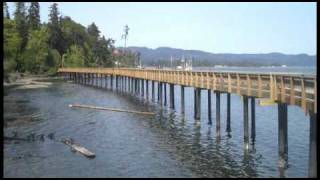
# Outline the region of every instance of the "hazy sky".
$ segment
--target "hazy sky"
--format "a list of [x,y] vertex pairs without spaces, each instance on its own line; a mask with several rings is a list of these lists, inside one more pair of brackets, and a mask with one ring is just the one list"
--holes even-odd
[[[187,2],[183,3],[155,2],[142,2],[138,3],[132,2],[121,3],[99,2],[81,2],[77,3],[71,2],[58,3],[59,12],[64,16],[70,16],[72,19],[86,27],[93,22],[98,26],[102,34],[108,38],[110,37],[116,40],[116,46],[124,46],[124,41],[120,39],[123,32],[123,28],[126,24],[130,27],[127,46],[145,46],[151,48],[156,48],[162,46],[166,46],[177,48],[201,50],[216,53],[262,53],[279,52],[289,54],[295,54],[306,53],[310,55],[316,55],[316,3],[263,3],[259,2],[251,3],[237,3],[233,2],[225,3],[208,2],[196,3]],[[40,2],[40,8],[41,21],[47,22],[50,2]],[[11,15],[13,14],[15,7],[13,3],[8,3]]]

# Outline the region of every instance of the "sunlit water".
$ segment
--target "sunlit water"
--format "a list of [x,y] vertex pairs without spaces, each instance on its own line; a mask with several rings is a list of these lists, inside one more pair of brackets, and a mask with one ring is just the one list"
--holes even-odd
[[192,69],[197,70],[202,70],[220,72],[234,72],[253,73],[263,73],[270,74],[268,73],[281,74],[286,74],[288,73],[298,75],[305,75],[307,76],[312,75],[316,75],[317,71],[316,66],[308,66],[304,67],[298,66],[292,66],[288,67],[195,67]]
[[[10,90],[9,94],[4,97],[4,119],[9,118],[7,103],[15,103],[18,110],[13,116],[32,114],[37,115],[31,122],[4,128],[4,135],[11,136],[16,130],[19,137],[26,137],[33,133],[37,136],[42,134],[46,137],[42,140],[9,142],[4,142],[4,177],[280,177],[280,172],[278,166],[278,123],[276,106],[260,106],[256,100],[256,141],[255,146],[251,145],[248,154],[243,149],[243,103],[241,97],[231,94],[231,138],[226,135],[226,95],[221,95],[221,141],[217,140],[215,134],[215,94],[212,95],[212,125],[208,125],[207,90],[202,90],[201,119],[198,124],[193,117],[193,87],[185,88],[185,115],[180,114],[180,87],[175,85],[175,111],[167,107],[160,108],[157,102],[157,95],[155,102],[151,102],[151,82],[149,86],[149,99],[100,88],[67,82],[55,82],[48,88],[44,88],[28,90]],[[284,172],[284,177],[308,177],[309,123],[309,119],[299,107],[288,106],[288,142],[289,166]],[[156,112],[155,116],[96,110],[71,108],[67,106],[75,103],[140,111],[147,111]],[[59,141],[64,138],[71,138],[97,155],[94,159],[89,159],[77,153],[72,152],[69,147]],[[54,137],[48,138],[49,133],[53,133]]]

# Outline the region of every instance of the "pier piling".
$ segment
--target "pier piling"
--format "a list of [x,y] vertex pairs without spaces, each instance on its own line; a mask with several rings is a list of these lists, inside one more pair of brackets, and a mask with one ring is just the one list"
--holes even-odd
[[317,123],[316,114],[312,112],[309,113],[310,117],[310,124],[309,141],[309,177],[311,177],[316,178],[317,176]]
[[279,166],[282,167],[286,167],[288,159],[288,123],[287,108],[287,104],[283,103],[278,103],[278,134],[279,152]]
[[173,109],[175,108],[174,101],[174,84],[170,84],[169,88],[170,86],[170,108],[174,108]]
[[252,144],[255,144],[255,137],[256,133],[255,122],[255,97],[251,97],[251,136]]
[[243,96],[243,110],[244,122],[243,120],[244,126],[243,125],[244,129],[244,149],[247,150],[249,149],[249,132],[248,115],[248,98],[247,96]]
[[194,116],[196,120],[200,120],[201,108],[201,89],[199,88],[195,88],[195,95],[194,93],[195,99],[194,106],[195,110],[195,114]]
[[229,93],[227,93],[227,125],[226,130],[229,134],[231,131],[231,113],[230,115],[231,111],[231,106],[230,108],[231,104],[231,94]]
[[206,91],[208,91],[208,124],[210,124],[211,126],[212,122],[211,109],[211,90],[210,89]]
[[185,110],[185,103],[184,100],[185,102],[184,95],[184,86],[181,86],[181,113],[184,114]]

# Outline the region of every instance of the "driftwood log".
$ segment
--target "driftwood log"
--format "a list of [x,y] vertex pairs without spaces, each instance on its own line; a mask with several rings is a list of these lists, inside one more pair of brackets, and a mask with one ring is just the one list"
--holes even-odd
[[15,140],[28,141],[28,139],[16,137],[10,137],[4,136],[4,140]]
[[69,107],[87,108],[91,109],[106,110],[113,111],[122,112],[133,113],[140,114],[149,115],[153,115],[156,113],[150,112],[146,112],[136,111],[130,110],[116,109],[112,108],[98,107],[95,106],[81,105],[76,104],[72,105],[70,103]]
[[96,155],[87,149],[81,146],[74,143],[69,140],[65,139],[66,140],[62,140],[62,142],[71,147],[73,150],[77,151],[85,156],[89,158],[94,158],[95,156]]

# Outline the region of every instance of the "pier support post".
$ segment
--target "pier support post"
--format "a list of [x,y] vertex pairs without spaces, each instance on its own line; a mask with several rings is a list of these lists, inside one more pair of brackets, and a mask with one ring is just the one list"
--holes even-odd
[[142,79],[139,78],[138,81],[138,93],[140,97],[142,93],[141,90]]
[[167,106],[167,83],[163,83],[164,85],[164,105]]
[[135,88],[135,95],[137,95],[138,91],[138,82],[137,78],[134,78],[135,86],[134,84]]
[[244,122],[243,128],[244,126],[244,149],[247,150],[249,149],[249,132],[248,115],[248,98],[247,96],[243,96],[243,112],[244,120],[243,124]]
[[94,73],[91,73],[90,76],[91,86],[94,86]]
[[220,91],[216,91],[216,136],[220,137],[221,136],[220,129],[220,118],[221,120],[220,116],[221,118],[220,113]]
[[159,95],[160,89],[160,82],[157,82],[158,92],[158,97],[157,95],[158,99],[158,103],[160,99],[160,93]]
[[149,98],[149,80],[146,80],[146,97],[148,101]]
[[136,93],[139,97],[140,94],[139,83],[140,82],[138,77],[137,79],[136,77]]
[[111,90],[113,90],[113,75],[110,75],[111,85]]
[[121,90],[123,94],[125,91],[125,76],[121,76]]
[[197,120],[200,120],[201,108],[201,89],[199,88],[195,88],[195,92],[194,97],[195,95],[195,100],[194,104],[195,112],[194,118]]
[[252,144],[255,144],[255,136],[256,132],[255,125],[255,97],[251,97],[251,134]]
[[92,85],[95,86],[95,75],[97,74],[93,73],[92,74]]
[[122,94],[123,86],[123,76],[119,75],[119,90]]
[[185,104],[184,91],[184,87],[185,86],[181,85],[181,113],[184,114],[185,112]]
[[107,90],[108,86],[107,79],[107,75],[104,75],[105,79],[105,87]]
[[141,84],[141,86],[142,88],[141,87],[142,93],[142,97],[144,97],[144,79],[141,79],[142,86]]
[[317,114],[310,112],[310,123],[309,148],[309,177],[311,177],[316,178],[317,176],[317,118]]
[[95,77],[96,83],[97,88],[98,86],[98,74],[96,72],[96,79]]
[[134,77],[131,77],[131,92],[132,94],[135,93],[135,87],[134,89],[135,85]]
[[174,108],[173,109],[175,108],[174,101],[174,84],[170,84],[170,108]]
[[139,97],[140,93],[140,79],[139,78],[135,79],[137,80],[137,94]]
[[210,124],[211,126],[212,122],[211,107],[211,90],[210,89],[206,90],[208,91],[208,124]]
[[278,134],[279,152],[279,159],[280,157],[279,166],[282,167],[286,167],[288,158],[288,123],[287,108],[287,104],[283,103],[278,103]]
[[227,93],[227,125],[226,130],[229,134],[231,131],[231,121],[230,123],[231,119],[231,113],[230,115],[231,111],[231,107],[230,109],[231,103],[231,94],[229,93]]
[[128,92],[131,92],[131,77],[128,77]]
[[103,82],[102,74],[100,74],[100,85],[102,89],[103,85],[101,84],[103,84],[102,80]]
[[126,77],[126,91],[129,92],[130,92],[130,77]]
[[118,77],[119,76],[115,75],[115,88],[117,92],[118,90]]
[[196,110],[197,112],[196,105],[197,104],[196,100],[197,96],[196,98],[197,94],[196,96],[197,92],[195,86],[194,88],[194,118],[196,118]]
[[162,106],[163,96],[162,98],[163,94],[162,89],[163,83],[161,82],[159,82],[159,93],[158,91],[159,98],[159,102],[160,106]]
[[95,73],[92,73],[91,76],[92,86],[96,85],[95,84]]
[[153,79],[152,81],[152,101],[154,101],[155,97],[154,83]]

